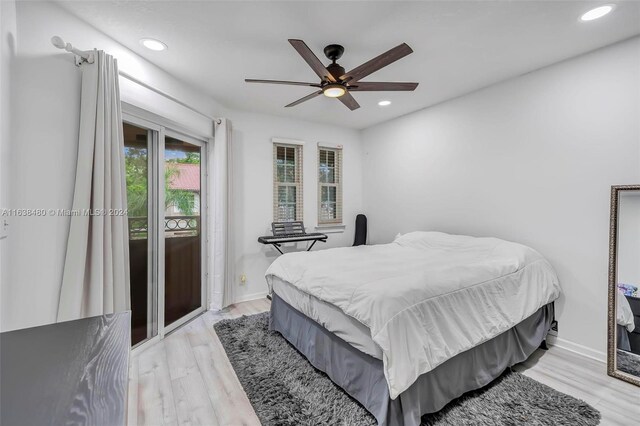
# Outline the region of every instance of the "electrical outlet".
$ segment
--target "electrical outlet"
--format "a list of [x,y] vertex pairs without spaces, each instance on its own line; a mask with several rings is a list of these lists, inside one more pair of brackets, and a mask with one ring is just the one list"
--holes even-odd
[[247,279],[246,274],[242,273],[240,276],[240,283],[242,284],[246,284]]

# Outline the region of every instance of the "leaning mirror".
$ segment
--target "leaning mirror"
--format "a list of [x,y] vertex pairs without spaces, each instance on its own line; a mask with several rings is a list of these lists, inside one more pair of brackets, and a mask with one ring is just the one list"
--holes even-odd
[[612,376],[640,386],[640,185],[613,186],[611,193],[610,256],[609,263],[609,299],[608,374]]

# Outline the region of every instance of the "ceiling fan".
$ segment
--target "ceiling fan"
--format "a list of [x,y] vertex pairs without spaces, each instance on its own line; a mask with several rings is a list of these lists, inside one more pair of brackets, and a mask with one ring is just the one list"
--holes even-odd
[[326,67],[302,40],[294,39],[288,39],[290,43],[320,78],[320,83],[312,83],[274,80],[245,79],[245,82],[305,86],[320,89],[285,106],[292,107],[323,94],[331,98],[337,98],[352,111],[360,107],[360,106],[350,93],[356,91],[414,91],[419,83],[397,82],[360,82],[361,79],[398,60],[414,52],[405,42],[390,50],[347,72],[336,62],[344,52],[344,47],[336,44],[327,45],[324,49],[324,54],[333,62]]

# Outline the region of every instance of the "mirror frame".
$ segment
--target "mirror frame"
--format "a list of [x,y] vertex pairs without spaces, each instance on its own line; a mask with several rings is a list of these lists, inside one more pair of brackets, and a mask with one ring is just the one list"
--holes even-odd
[[608,375],[633,384],[640,386],[640,377],[635,377],[631,375],[620,371],[616,369],[617,360],[616,359],[617,340],[616,327],[616,298],[618,294],[617,287],[617,267],[618,219],[619,195],[621,191],[629,191],[631,190],[640,191],[640,185],[613,185],[611,189],[610,220],[609,253],[609,274],[608,278],[609,282],[608,307],[608,330],[607,371]]

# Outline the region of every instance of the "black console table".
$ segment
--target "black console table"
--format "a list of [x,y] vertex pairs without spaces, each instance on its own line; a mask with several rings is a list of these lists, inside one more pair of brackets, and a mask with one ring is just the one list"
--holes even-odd
[[0,338],[0,422],[3,426],[58,425],[76,424],[81,425],[126,425],[128,366],[130,347],[130,312],[125,312],[1,333]]

